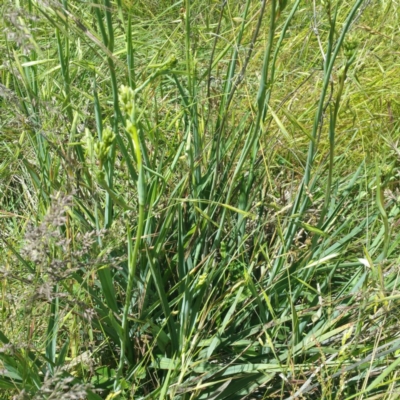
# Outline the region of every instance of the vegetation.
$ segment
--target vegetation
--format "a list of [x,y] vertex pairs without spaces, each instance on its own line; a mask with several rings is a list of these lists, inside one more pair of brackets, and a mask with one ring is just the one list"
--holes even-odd
[[0,135],[0,264],[1,270],[0,387],[1,399],[349,399],[396,399],[400,397],[399,274],[399,130],[400,126],[399,11],[396,2],[361,0],[286,1],[146,0],[3,0],[0,6]]

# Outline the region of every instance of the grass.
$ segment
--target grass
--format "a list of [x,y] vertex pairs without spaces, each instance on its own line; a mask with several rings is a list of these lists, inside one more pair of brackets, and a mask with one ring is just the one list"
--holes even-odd
[[373,3],[366,0],[310,2],[294,1],[148,1],[96,0],[92,2],[64,1],[6,0],[1,4],[0,70],[0,247],[1,271],[0,386],[3,399],[379,399],[397,399],[400,391],[398,370],[400,344],[397,316],[399,301],[399,146],[398,11],[394,2]]

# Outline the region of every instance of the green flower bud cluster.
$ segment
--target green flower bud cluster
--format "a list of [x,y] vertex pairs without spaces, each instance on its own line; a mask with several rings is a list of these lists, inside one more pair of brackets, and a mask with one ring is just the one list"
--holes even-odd
[[100,163],[100,166],[102,166],[107,157],[109,150],[115,139],[115,135],[109,127],[108,127],[103,130],[102,135],[102,140],[95,143],[94,146],[94,151],[96,156]]
[[200,275],[197,283],[196,284],[195,289],[197,290],[199,289],[206,283],[208,275],[207,273]]
[[106,174],[105,176],[105,172],[102,170],[98,171],[95,171],[95,173],[96,181],[102,185],[103,183],[104,185]]
[[122,85],[119,90],[119,98],[121,107],[123,111],[126,115],[131,116],[133,112],[134,108],[134,99],[135,95],[134,91],[130,87],[123,85]]
[[323,7],[327,10],[330,10],[331,2],[330,0],[321,0],[321,3]]
[[164,69],[164,70],[168,71],[174,68],[178,64],[178,60],[176,56],[174,55],[173,55],[169,57],[165,64]]
[[353,58],[353,57],[356,53],[357,48],[359,44],[357,40],[351,38],[345,42],[343,46],[344,48],[344,53],[347,59],[349,60]]

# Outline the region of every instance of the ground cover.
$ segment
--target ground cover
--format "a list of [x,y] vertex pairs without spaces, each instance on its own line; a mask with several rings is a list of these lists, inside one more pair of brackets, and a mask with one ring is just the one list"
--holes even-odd
[[0,134],[0,258],[1,276],[0,381],[1,399],[33,399],[398,399],[400,337],[398,333],[399,277],[399,83],[398,5],[391,1],[237,1],[64,1],[6,0],[0,5]]

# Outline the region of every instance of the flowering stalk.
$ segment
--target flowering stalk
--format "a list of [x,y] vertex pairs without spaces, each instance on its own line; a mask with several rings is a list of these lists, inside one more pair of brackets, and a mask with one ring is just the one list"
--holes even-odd
[[120,390],[120,379],[122,375],[125,360],[128,332],[128,316],[131,305],[131,301],[134,282],[138,260],[138,255],[141,244],[141,239],[144,227],[144,212],[146,197],[146,186],[142,161],[142,157],[135,116],[135,111],[134,94],[131,88],[122,86],[120,90],[120,101],[123,109],[128,116],[125,128],[132,140],[137,164],[138,174],[137,188],[138,190],[138,225],[136,235],[136,239],[134,247],[132,252],[132,240],[129,228],[127,229],[128,237],[128,278],[122,322],[121,349],[119,365],[117,375],[116,383],[119,387],[114,389]]

